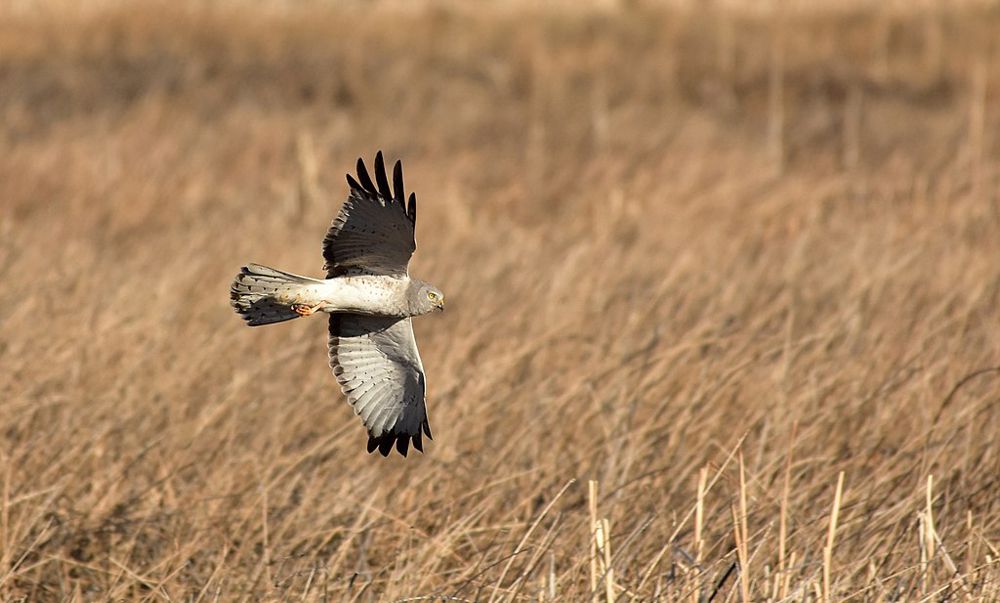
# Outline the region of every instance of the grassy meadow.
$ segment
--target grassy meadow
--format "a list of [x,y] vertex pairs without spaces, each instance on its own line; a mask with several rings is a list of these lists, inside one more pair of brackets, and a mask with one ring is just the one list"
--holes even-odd
[[[1000,10],[990,5],[781,4],[769,11],[734,3],[682,6],[630,2],[584,8],[450,4],[111,3],[85,12],[55,1],[0,4],[0,601],[34,601],[615,601],[997,601],[1000,594]],[[324,318],[248,329],[229,307],[228,286],[241,265],[253,261],[316,277],[322,273],[321,241],[347,190],[344,174],[379,150],[403,161],[407,186],[421,201],[412,271],[447,292],[447,311],[414,320],[427,378],[432,442],[407,458],[365,454],[366,436],[327,367]]]

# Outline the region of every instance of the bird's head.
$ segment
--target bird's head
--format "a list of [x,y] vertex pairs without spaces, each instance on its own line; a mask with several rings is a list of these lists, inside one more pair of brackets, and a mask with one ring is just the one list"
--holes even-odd
[[410,311],[412,315],[419,315],[437,311],[443,311],[445,297],[442,291],[428,283],[414,279],[411,283],[408,302],[410,307]]

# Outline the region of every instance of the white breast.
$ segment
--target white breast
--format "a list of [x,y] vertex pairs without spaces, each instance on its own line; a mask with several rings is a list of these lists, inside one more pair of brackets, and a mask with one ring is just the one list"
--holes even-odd
[[379,315],[406,315],[405,292],[408,285],[407,279],[385,276],[363,275],[365,276],[344,276],[325,280],[316,286],[317,303],[325,303],[323,310],[329,312],[348,312]]

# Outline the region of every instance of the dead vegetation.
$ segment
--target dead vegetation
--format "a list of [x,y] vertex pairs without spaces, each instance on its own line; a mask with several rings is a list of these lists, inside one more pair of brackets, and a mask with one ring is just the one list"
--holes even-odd
[[[625,8],[582,12],[363,9],[266,10],[238,4],[199,9],[146,3],[80,15],[8,10],[0,35],[0,600],[601,601],[1000,600],[1000,208],[997,177],[1000,13],[995,10],[795,10],[769,15],[722,9]],[[386,460],[364,453],[365,435],[329,375],[321,319],[248,330],[228,306],[227,286],[241,264],[251,260],[318,275],[322,235],[346,191],[342,173],[379,148],[405,162],[408,184],[422,199],[414,270],[448,292],[448,312],[415,322],[428,375],[433,440],[427,454]]]

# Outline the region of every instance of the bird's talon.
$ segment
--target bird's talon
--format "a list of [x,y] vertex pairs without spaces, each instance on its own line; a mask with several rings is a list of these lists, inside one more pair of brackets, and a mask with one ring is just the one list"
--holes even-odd
[[303,304],[294,304],[291,306],[292,312],[293,311],[301,316],[309,316],[313,314],[320,309],[323,305],[310,306]]

